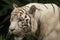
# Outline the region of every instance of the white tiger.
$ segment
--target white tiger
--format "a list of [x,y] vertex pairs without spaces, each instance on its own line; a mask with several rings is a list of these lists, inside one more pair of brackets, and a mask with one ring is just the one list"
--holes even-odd
[[49,3],[45,4],[37,3],[31,3],[24,6],[20,7],[19,7],[15,5],[13,5],[14,9],[11,14],[11,18],[10,21],[11,23],[9,29],[10,34],[14,34],[15,36],[15,40],[22,40],[25,35],[33,35],[39,40],[60,40],[60,19],[59,15],[60,17],[59,13],[60,15],[59,11],[59,7],[55,4],[50,3],[49,5]]

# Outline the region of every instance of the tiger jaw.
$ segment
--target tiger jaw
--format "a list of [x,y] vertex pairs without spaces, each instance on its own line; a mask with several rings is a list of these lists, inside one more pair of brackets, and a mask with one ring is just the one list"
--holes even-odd
[[16,34],[13,34],[17,37],[22,37],[26,34],[22,33],[24,32],[20,32]]
[[[14,35],[16,37],[23,37],[28,34],[30,34],[32,33],[28,30],[24,31],[20,32],[22,31],[18,32],[20,31],[15,31],[11,32],[10,30],[10,35]],[[28,31],[30,32],[25,32]]]

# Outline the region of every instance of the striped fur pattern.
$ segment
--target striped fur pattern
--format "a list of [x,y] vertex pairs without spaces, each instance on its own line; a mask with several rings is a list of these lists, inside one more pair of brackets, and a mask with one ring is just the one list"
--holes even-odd
[[60,19],[59,15],[60,17],[59,12],[59,7],[55,4],[50,3],[49,5],[49,3],[47,4],[35,3],[31,3],[29,4],[28,4],[24,6],[20,7],[15,7],[17,6],[13,5],[14,9],[11,14],[11,20],[10,18],[11,25],[10,23],[9,31],[10,33],[15,35],[15,40],[22,40],[23,37],[28,34],[31,35],[35,36],[38,40],[60,40]]

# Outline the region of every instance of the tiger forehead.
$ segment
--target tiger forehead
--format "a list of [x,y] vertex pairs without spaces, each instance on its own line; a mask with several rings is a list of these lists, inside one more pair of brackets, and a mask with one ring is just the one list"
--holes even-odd
[[24,13],[24,10],[22,9],[17,9],[16,8],[15,13],[22,13],[20,12]]
[[19,15],[17,14],[23,14],[24,13],[24,9],[15,9],[13,13],[12,18],[14,18],[14,17]]

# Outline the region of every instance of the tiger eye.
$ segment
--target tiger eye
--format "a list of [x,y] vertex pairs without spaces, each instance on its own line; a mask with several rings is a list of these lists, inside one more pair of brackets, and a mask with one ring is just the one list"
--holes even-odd
[[19,19],[19,21],[22,21],[22,19]]
[[28,21],[28,19],[25,20]]
[[20,21],[23,21],[23,18],[21,17],[17,19]]
[[27,16],[24,17],[27,18]]

